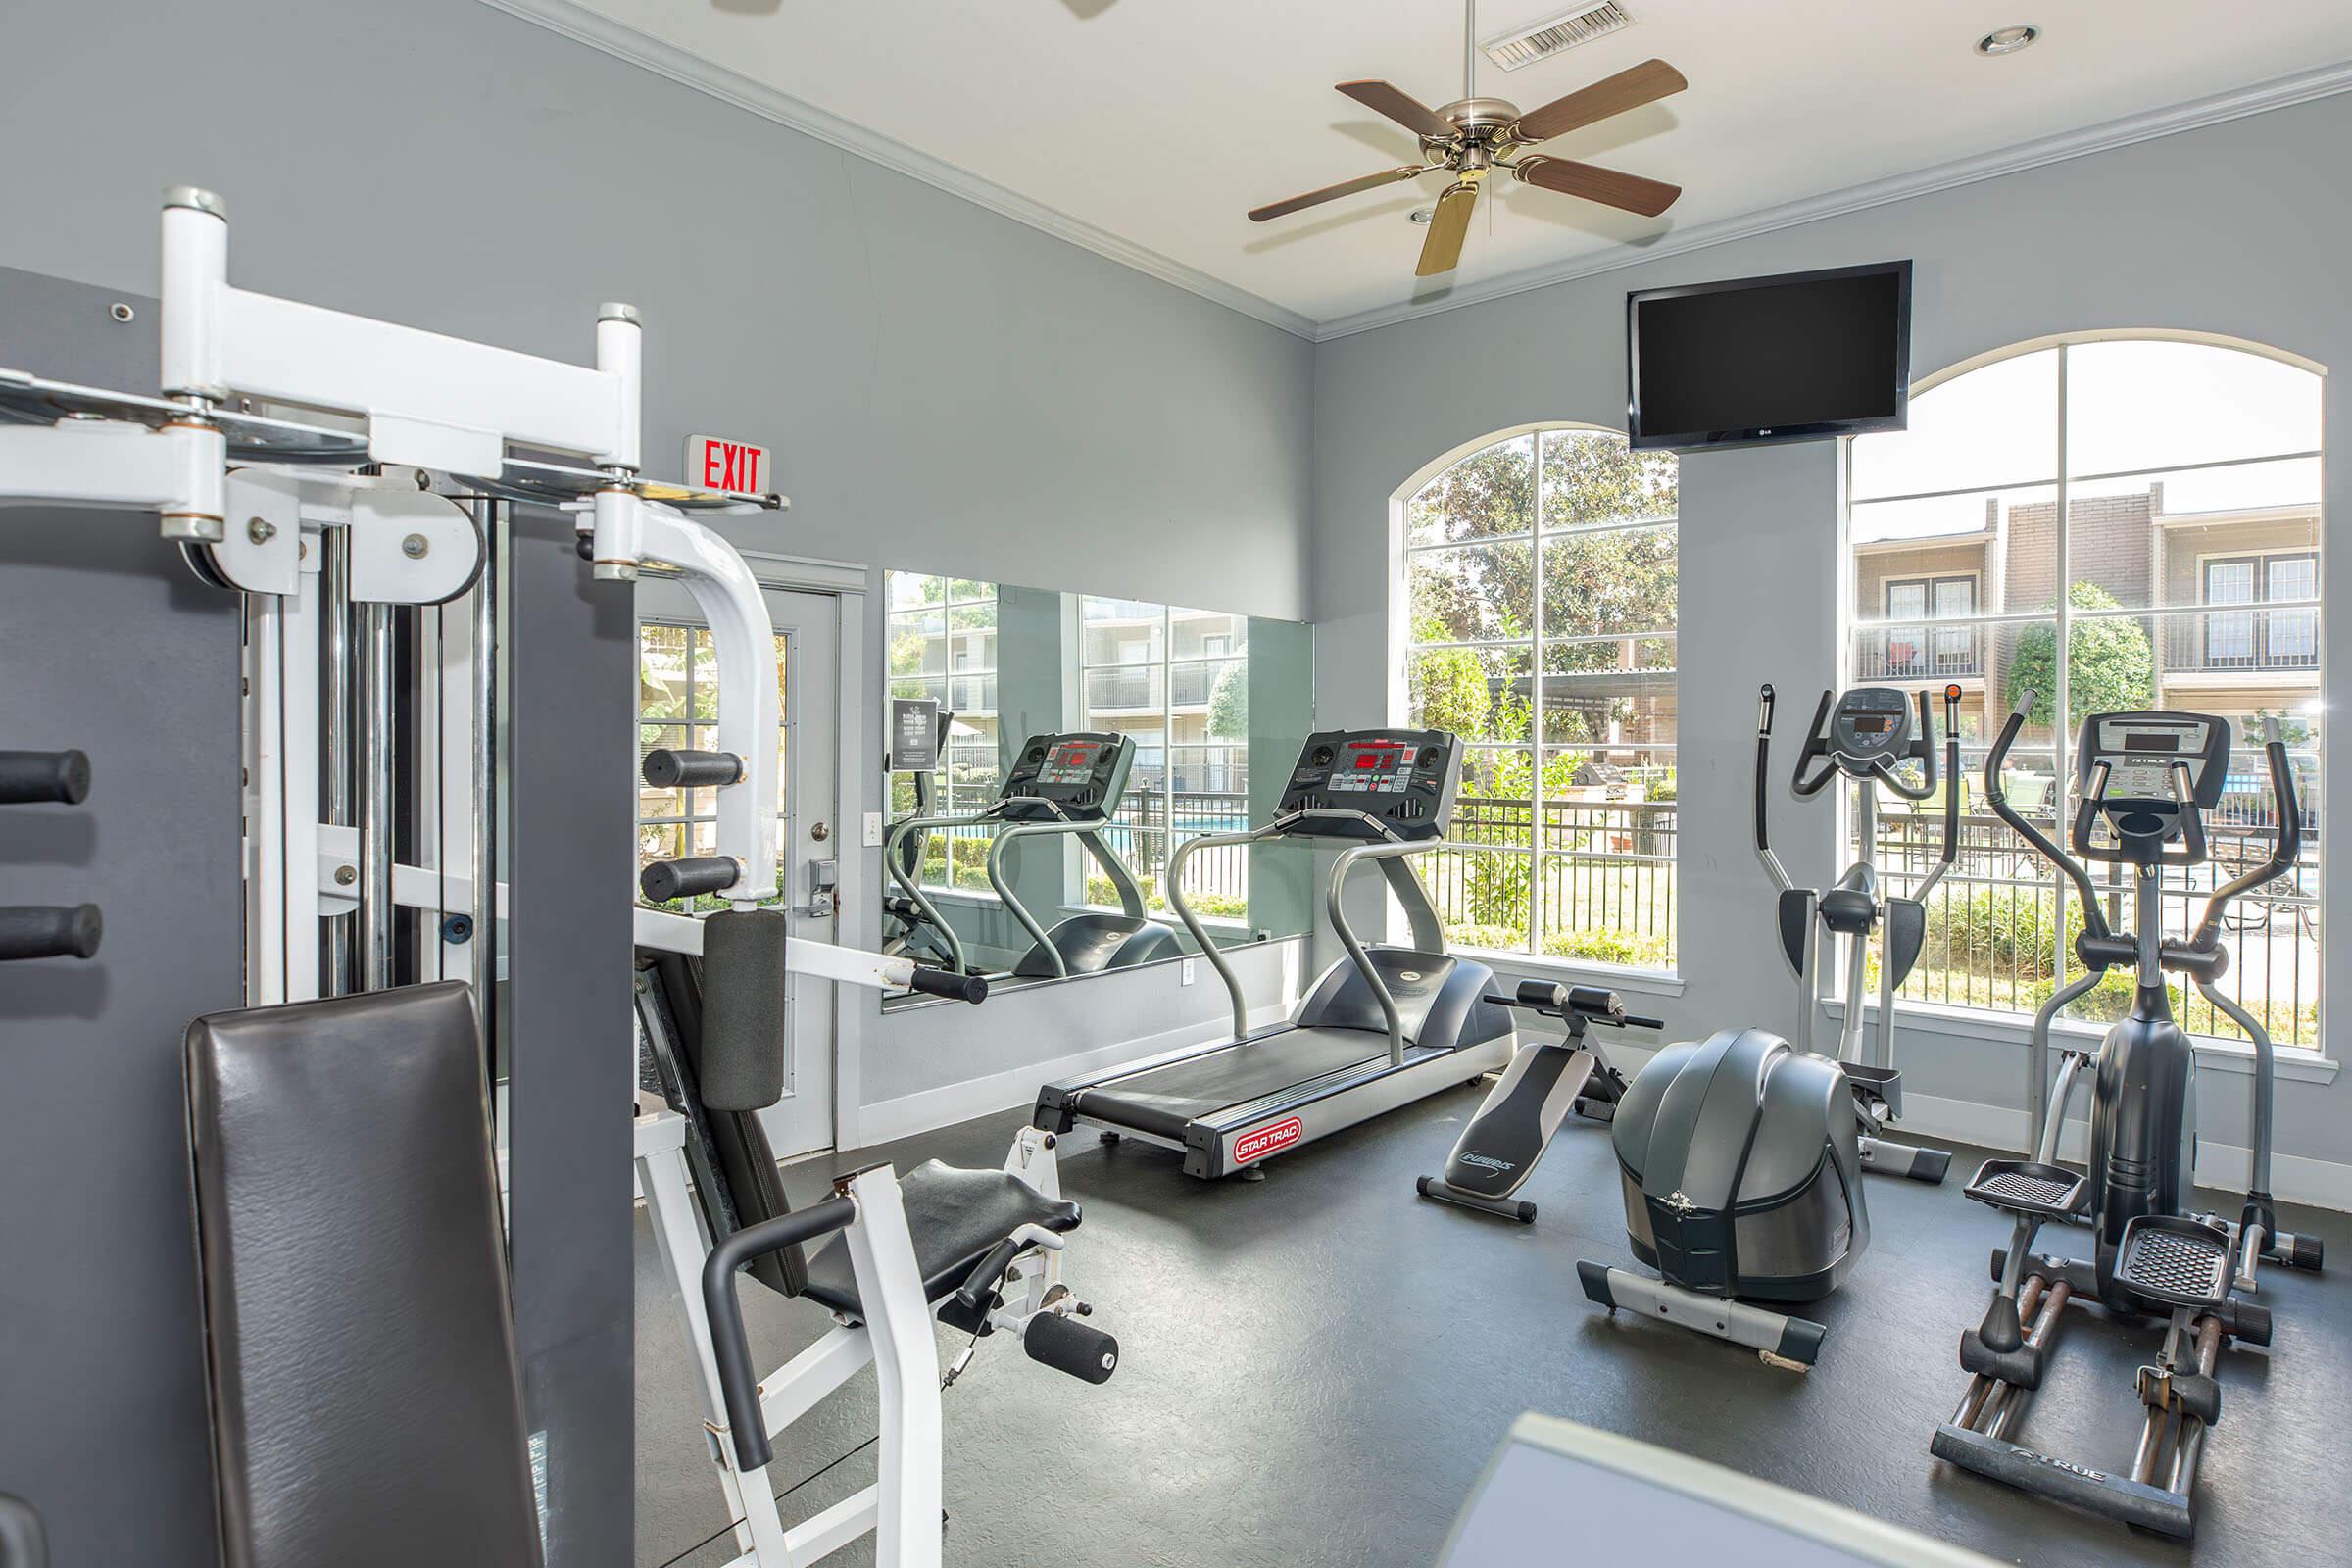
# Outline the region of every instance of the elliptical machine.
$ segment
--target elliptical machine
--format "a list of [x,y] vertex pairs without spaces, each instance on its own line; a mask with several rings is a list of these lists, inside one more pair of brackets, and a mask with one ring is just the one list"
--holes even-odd
[[[908,895],[886,886],[882,902],[883,925],[882,953],[889,956],[908,956],[930,964],[963,971],[960,948],[946,925],[935,923],[923,905]],[[928,832],[916,828],[902,836],[896,832],[901,823],[892,823],[892,853],[902,877],[919,879],[929,838]],[[912,808],[902,821],[914,822],[933,815],[937,800],[937,766],[906,769],[911,779]],[[943,707],[934,709],[932,761],[943,766],[956,714]]]
[[1531,1038],[1518,1046],[1506,1067],[1461,1134],[1441,1176],[1417,1178],[1416,1191],[1423,1197],[1533,1223],[1538,1205],[1512,1197],[1527,1180],[1568,1113],[1602,1124],[1611,1123],[1628,1082],[1607,1058],[1598,1042],[1588,1038],[1588,1025],[1663,1029],[1663,1020],[1627,1014],[1619,994],[1594,986],[1525,980],[1512,996],[1491,994],[1484,1000],[1559,1020],[1566,1032],[1560,1040]]
[[[1821,1001],[1821,950],[1825,937],[1844,941],[1846,1008],[1833,1054],[1851,1092],[1864,1169],[1940,1185],[1950,1164],[1949,1152],[1889,1141],[1879,1135],[1901,1114],[1900,1071],[1893,1065],[1894,995],[1917,961],[1925,945],[1927,897],[1955,861],[1958,844],[1958,685],[1944,687],[1945,725],[1943,773],[1947,778],[1939,858],[1908,898],[1886,891],[1875,858],[1880,786],[1914,804],[1934,797],[1939,786],[1936,744],[1927,690],[1912,701],[1897,687],[1865,687],[1823,693],[1789,785],[1800,799],[1815,798],[1839,776],[1853,781],[1860,856],[1828,890],[1796,887],[1770,845],[1768,828],[1769,756],[1776,694],[1768,683],[1761,688],[1754,792],[1756,853],[1779,890],[1778,926],[1781,944],[1798,978],[1797,1050],[1810,1052]],[[1866,991],[1868,948],[1873,931],[1882,933],[1876,1046],[1866,1045],[1861,1000]],[[1911,785],[1896,770],[1907,760],[1921,763],[1922,781]]]
[[[2173,1537],[2193,1535],[2193,1494],[2205,1434],[2220,1419],[2219,1351],[2231,1341],[2271,1344],[2270,1312],[2249,1299],[2261,1261],[2317,1271],[2323,1259],[2319,1239],[2279,1233],[2270,1191],[2274,1050],[2263,1024],[2214,987],[2230,963],[2220,936],[2230,902],[2287,873],[2300,852],[2299,803],[2277,720],[2266,719],[2264,746],[2278,833],[2268,860],[2214,889],[2190,940],[2161,936],[2163,872],[2207,861],[2203,813],[2220,804],[2229,767],[2231,726],[2221,716],[2170,710],[2097,713],[2083,720],[2077,747],[2078,805],[2068,853],[2007,804],[2001,770],[2034,697],[2025,694],[1986,759],[1986,797],[1999,817],[2070,878],[2082,900],[2085,926],[2075,947],[2086,973],[2059,990],[2037,1010],[2031,1037],[2029,1095],[2036,1132],[2034,1158],[1987,1160],[1965,1195],[2012,1216],[2012,1242],[1991,1258],[1997,1287],[1981,1325],[1962,1334],[1960,1364],[1972,1375],[1962,1401],[1932,1441],[1935,1455],[2036,1494]],[[2067,1303],[2094,1299],[2118,1316],[2170,1318],[2158,1358],[2136,1375],[2143,1423],[2130,1474],[2118,1475],[2045,1455],[2012,1441],[2045,1368]],[[2195,1045],[2172,1014],[2167,973],[2181,973],[2253,1043],[2251,1183],[2236,1222],[2192,1212]],[[2136,974],[2134,1004],[2091,1051],[2062,1050],[2053,1092],[2045,1091],[2052,1020],[2071,1002],[2125,965]],[[2132,867],[2135,930],[2111,930],[2083,859]],[[2073,1088],[2087,1069],[2091,1077],[2087,1171],[2059,1164],[2057,1149]],[[2096,1236],[2089,1263],[2029,1251],[2043,1223],[2087,1221]]]

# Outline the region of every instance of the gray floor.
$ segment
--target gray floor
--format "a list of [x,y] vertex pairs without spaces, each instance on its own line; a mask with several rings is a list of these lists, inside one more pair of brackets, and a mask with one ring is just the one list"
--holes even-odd
[[[1571,1121],[1524,1190],[1543,1209],[1532,1229],[1418,1200],[1413,1177],[1437,1169],[1480,1096],[1463,1089],[1281,1158],[1260,1184],[1192,1182],[1166,1152],[1132,1144],[1104,1150],[1083,1133],[1065,1147],[1064,1184],[1087,1207],[1067,1256],[1068,1277],[1122,1344],[1123,1367],[1107,1386],[1088,1387],[1029,1362],[1014,1344],[991,1344],[947,1397],[948,1562],[978,1565],[1421,1565],[1431,1562],[1457,1505],[1515,1414],[1540,1409],[1667,1445],[2022,1564],[2352,1564],[2352,1522],[2338,1503],[2343,1411],[2352,1407],[2352,1294],[2340,1279],[2271,1271],[2262,1296],[2278,1317],[2275,1348],[2226,1356],[2224,1415],[2205,1469],[2194,1550],[2049,1507],[1931,1460],[1927,1440],[1958,1396],[1957,1335],[1983,1309],[1988,1253],[2006,1228],[1958,1190],[1873,1177],[1874,1252],[1819,1314],[1832,1328],[1822,1364],[1807,1376],[1775,1370],[1723,1344],[1589,1308],[1574,1275],[1578,1256],[1629,1263],[1605,1130]],[[725,1512],[705,1452],[675,1312],[641,1215],[638,1230],[638,1564],[712,1568],[732,1556]],[[2025,1441],[2108,1466],[2128,1461],[2137,1426],[2131,1378],[2156,1338],[2077,1313],[2068,1324],[2055,1375],[2033,1406]],[[873,1434],[871,1373],[840,1393],[779,1446],[779,1473],[815,1478],[788,1495],[789,1518],[802,1518],[873,1479],[872,1448],[825,1470]],[[997,1164],[1018,1116],[1005,1114],[836,1162]],[[752,1292],[756,1358],[773,1367],[830,1323],[818,1308]],[[2352,1221],[2299,1210],[2281,1222],[2325,1237],[2339,1273],[2352,1259]],[[1563,1553],[1592,1525],[1563,1519]],[[827,1562],[871,1563],[865,1544]]]

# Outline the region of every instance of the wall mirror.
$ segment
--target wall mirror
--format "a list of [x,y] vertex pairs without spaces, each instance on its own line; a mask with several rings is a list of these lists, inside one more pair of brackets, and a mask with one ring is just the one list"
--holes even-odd
[[[1311,723],[1312,636],[1302,623],[1106,596],[1069,593],[895,569],[885,573],[886,742],[885,945],[934,963],[994,975],[998,988],[1059,983],[1179,958],[1199,948],[1170,904],[1169,871],[1187,841],[1243,832],[1267,820]],[[1298,936],[1310,929],[1311,858],[1298,844],[1201,845],[1183,857],[1184,899],[1222,947]]]

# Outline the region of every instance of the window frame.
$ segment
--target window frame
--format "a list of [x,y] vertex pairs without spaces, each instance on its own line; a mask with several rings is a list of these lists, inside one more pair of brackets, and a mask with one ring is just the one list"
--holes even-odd
[[[1515,969],[1597,974],[1634,979],[1669,995],[1681,992],[1680,809],[1677,797],[1672,848],[1662,859],[1669,884],[1664,966],[1626,964],[1544,954],[1544,861],[1553,858],[1574,860],[1575,850],[1545,848],[1545,758],[1564,751],[1637,750],[1663,757],[1680,778],[1680,552],[1679,457],[1674,453],[1634,451],[1621,430],[1564,419],[1516,426],[1462,444],[1427,466],[1392,496],[1391,636],[1399,656],[1392,660],[1389,710],[1394,723],[1411,722],[1407,672],[1416,654],[1429,651],[1501,652],[1525,657],[1528,668],[1528,723],[1525,741],[1462,740],[1465,756],[1524,754],[1528,762],[1530,831],[1527,849],[1484,848],[1478,852],[1521,858],[1529,876],[1528,913],[1521,946],[1513,950],[1456,946],[1454,950],[1503,960]],[[1676,611],[1673,625],[1595,633],[1570,630],[1551,636],[1545,623],[1545,546],[1564,540],[1641,531],[1672,532],[1677,558]],[[1603,642],[1631,649],[1649,642],[1665,642],[1675,650],[1672,669],[1636,671],[1671,678],[1676,740],[1610,745],[1546,738],[1547,683],[1606,672],[1545,669],[1545,654],[1555,648]],[[1525,547],[1530,564],[1528,630],[1524,636],[1422,643],[1410,633],[1414,564],[1419,558],[1508,547]],[[1623,516],[1547,526],[1544,460],[1546,441],[1563,437],[1614,440],[1638,460],[1675,462],[1678,499],[1672,515]],[[1528,528],[1510,533],[1414,543],[1409,514],[1414,498],[1451,469],[1478,455],[1522,439],[1528,440],[1532,493]]]

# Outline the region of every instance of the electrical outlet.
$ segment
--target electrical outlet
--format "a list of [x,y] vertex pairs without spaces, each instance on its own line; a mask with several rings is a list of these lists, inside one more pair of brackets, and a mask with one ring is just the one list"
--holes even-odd
[[862,843],[865,848],[881,848],[884,843],[884,813],[877,811],[870,811],[863,814],[862,825]]
[[1180,985],[1189,986],[1195,983],[1197,959],[1187,956],[1180,961]]

